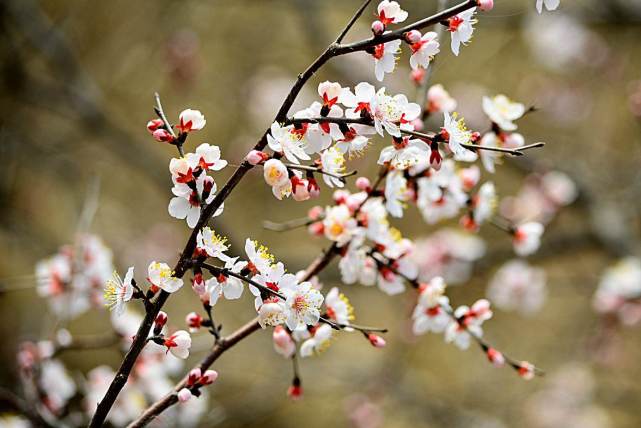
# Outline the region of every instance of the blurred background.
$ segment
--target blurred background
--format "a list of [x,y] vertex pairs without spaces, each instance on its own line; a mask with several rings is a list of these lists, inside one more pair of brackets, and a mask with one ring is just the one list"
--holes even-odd
[[[621,257],[639,254],[641,212],[641,2],[637,0],[562,0],[559,11],[536,15],[533,0],[496,1],[494,11],[480,15],[474,38],[457,59],[449,50],[449,35],[445,34],[432,79],[449,89],[471,129],[488,126],[481,112],[481,96],[501,93],[540,110],[518,122],[527,142],[546,141],[545,149],[529,151],[523,162],[505,161],[493,178],[501,198],[517,194],[527,174],[552,169],[564,172],[579,186],[578,201],[562,210],[545,231],[543,248],[528,262],[547,271],[547,300],[540,310],[528,316],[496,309],[494,319],[486,325],[486,338],[511,355],[534,362],[548,375],[525,383],[510,370],[494,370],[476,348],[463,352],[435,334],[412,338],[409,320],[415,297],[411,294],[390,298],[379,291],[358,286],[340,287],[354,304],[358,323],[389,326],[386,349],[373,349],[357,335],[342,334],[322,356],[301,361],[305,399],[293,404],[285,393],[291,381],[291,364],[273,352],[270,333],[259,332],[215,363],[221,379],[209,391],[209,406],[204,412],[201,426],[356,427],[637,427],[641,425],[641,337],[637,328],[620,326],[594,311],[591,301],[603,270]],[[97,200],[97,210],[86,227],[112,249],[116,268],[120,271],[133,264],[141,276],[151,259],[174,263],[190,232],[184,222],[167,216],[171,184],[167,165],[176,148],[152,140],[144,126],[153,116],[153,92],[159,91],[170,120],[187,107],[203,111],[208,126],[190,138],[186,151],[203,141],[221,146],[223,158],[236,165],[267,128],[295,78],[330,43],[361,2],[357,0],[225,1],[65,1],[5,0],[0,3],[0,249],[0,384],[19,394],[15,354],[20,341],[47,338],[53,317],[35,290],[34,264],[74,241],[87,200]],[[212,222],[217,231],[229,237],[234,252],[240,252],[246,236],[262,242],[293,271],[301,270],[328,244],[301,229],[281,234],[263,229],[262,220],[283,221],[304,215],[313,203],[277,202],[257,171],[252,171],[226,202],[224,215]],[[508,237],[488,227],[480,231],[489,246],[469,281],[448,290],[453,304],[469,304],[486,295],[487,284],[500,266],[513,258]],[[328,79],[349,87],[363,80],[374,83],[373,63],[364,52],[331,60],[306,86],[293,110],[315,101],[317,84]],[[75,377],[104,362],[116,368],[121,356],[117,346],[105,349],[63,353],[62,360]],[[241,300],[217,306],[215,315],[227,333],[254,315],[248,292]],[[93,310],[65,325],[73,335],[94,334],[110,327],[106,312]],[[406,51],[396,72],[383,82],[390,92],[414,95]],[[171,320],[180,325],[185,313],[199,306],[197,297],[186,288],[166,305]],[[428,226],[413,211],[395,225],[409,238],[427,237],[444,225]],[[403,0],[412,21],[436,11],[436,0]],[[362,175],[375,175],[376,146],[364,157],[348,164]],[[373,6],[348,35],[347,41],[369,37]],[[335,263],[320,276],[326,290],[341,283]],[[220,187],[234,169],[230,167],[214,176]],[[204,346],[190,357],[190,366],[205,354]],[[323,188],[320,204],[331,201],[331,192]]]

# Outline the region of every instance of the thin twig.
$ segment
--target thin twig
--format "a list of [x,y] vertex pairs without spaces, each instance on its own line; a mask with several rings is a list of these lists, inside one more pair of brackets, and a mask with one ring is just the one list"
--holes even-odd
[[372,0],[365,0],[361,6],[355,13],[347,24],[335,40],[335,44],[340,44],[349,31],[367,7]]
[[265,229],[278,232],[282,232],[292,230],[301,227],[307,226],[319,220],[313,220],[307,217],[302,217],[279,223],[267,220],[264,220],[262,224]]

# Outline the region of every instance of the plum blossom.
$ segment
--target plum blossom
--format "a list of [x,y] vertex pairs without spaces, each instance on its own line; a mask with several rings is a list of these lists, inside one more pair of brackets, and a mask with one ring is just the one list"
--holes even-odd
[[283,326],[278,325],[274,328],[272,336],[274,348],[276,352],[286,358],[291,358],[295,354],[296,350],[296,345],[294,341],[291,336]]
[[269,326],[276,326],[282,324],[286,321],[287,317],[285,306],[283,302],[274,298],[269,298],[260,307],[258,312],[259,316],[259,323],[263,329]]
[[427,32],[417,41],[409,45],[412,51],[410,59],[410,65],[413,70],[415,70],[420,67],[427,68],[430,62],[436,54],[440,52],[437,33],[433,32]]
[[186,359],[189,355],[189,350],[191,346],[191,336],[187,331],[183,330],[179,330],[174,333],[168,337],[164,339],[164,345],[171,354],[181,359]]
[[405,95],[401,94],[393,96],[385,94],[385,88],[380,88],[370,103],[371,114],[374,120],[375,128],[379,135],[384,136],[383,129],[391,135],[395,137],[401,137],[401,129],[406,130],[413,130],[411,122],[419,116],[421,112],[420,106],[415,103],[410,103]]
[[469,347],[472,336],[480,338],[483,334],[481,326],[484,321],[492,317],[492,312],[489,307],[489,302],[484,299],[480,299],[470,309],[466,306],[461,306],[456,309],[454,313],[455,321],[451,321],[445,331],[445,340],[449,343],[453,343],[461,349],[465,350]]
[[337,322],[337,323],[346,325],[350,323],[350,321],[354,319],[353,308],[351,304],[345,295],[341,293],[337,287],[333,287],[327,294],[325,297],[325,303],[327,315],[328,318]]
[[530,315],[538,311],[544,304],[547,292],[546,288],[545,273],[543,269],[533,267],[524,261],[520,260],[511,260],[499,268],[499,269],[491,279],[487,289],[487,297],[498,307],[507,311],[516,310],[525,315]]
[[323,296],[319,291],[313,288],[310,282],[302,282],[294,288],[286,288],[282,290],[286,297],[285,305],[287,313],[286,324],[291,330],[295,330],[299,328],[303,328],[307,325],[314,325],[319,322],[320,314],[320,307],[323,301]]
[[517,227],[514,232],[513,237],[513,246],[515,253],[521,256],[526,256],[535,253],[540,246],[541,237],[544,231],[544,227],[542,224],[535,222],[528,222]]
[[371,104],[376,96],[376,90],[374,86],[366,82],[361,82],[355,86],[353,94],[347,87],[342,95],[342,104],[347,107],[349,107],[346,112],[346,116],[350,118],[357,118],[364,114],[371,114],[372,112]]
[[245,251],[249,260],[247,268],[255,274],[257,273],[266,274],[270,272],[275,261],[274,255],[270,254],[268,248],[253,241],[248,238],[245,243]]
[[[194,228],[198,222],[203,204],[209,204],[214,200],[217,187],[212,177],[202,174],[195,178],[192,175],[192,170],[190,167],[185,175],[180,175],[175,179],[180,181],[175,183],[171,191],[175,195],[170,201],[168,208],[168,212],[172,217],[180,219],[186,219],[187,223],[190,228]],[[217,216],[222,214],[224,207],[222,204],[216,211],[213,216]],[[182,180],[190,180],[183,183]],[[172,179],[174,178],[172,172]]]
[[311,159],[305,151],[306,140],[298,133],[297,133],[293,125],[285,126],[281,126],[279,123],[275,122],[271,126],[267,138],[269,147],[276,152],[282,152],[289,161],[293,163],[299,164],[301,159],[306,160]]
[[285,184],[289,181],[288,169],[280,160],[276,159],[270,159],[264,163],[264,168],[263,173],[265,181],[267,184],[273,187],[281,186]]
[[593,298],[593,306],[596,311],[600,313],[615,313],[622,322],[627,325],[633,325],[641,322],[641,305],[637,302],[641,294],[641,259],[634,257],[627,257],[620,260],[615,264],[607,268],[603,273],[597,290]]
[[391,216],[393,217],[402,218],[405,203],[409,198],[407,186],[407,181],[401,171],[393,171],[392,173],[388,174],[385,186],[385,207]]
[[457,103],[444,88],[442,84],[435,84],[428,89],[427,96],[427,103],[426,108],[429,113],[446,112],[451,113],[456,109]]
[[385,25],[394,24],[403,22],[407,19],[408,15],[407,11],[402,10],[398,2],[394,1],[382,0],[377,7],[378,20]]
[[517,125],[512,122],[522,117],[525,112],[525,106],[520,103],[514,102],[504,95],[500,94],[491,98],[487,97],[483,97],[483,103],[482,101],[483,110],[488,116],[492,122],[499,126],[503,131],[513,131],[517,129]]
[[[211,306],[215,305],[220,297],[221,296],[228,300],[240,299],[243,291],[243,285],[242,280],[236,277],[221,273],[220,275],[211,278],[205,282],[206,289],[209,294],[209,302]],[[247,262],[243,261],[237,261],[238,257],[232,258],[226,257],[225,265],[224,267],[230,272],[238,274],[247,266]]]
[[473,133],[467,129],[463,118],[459,119],[456,112],[451,115],[447,112],[444,112],[444,124],[442,129],[445,131],[449,149],[456,155],[464,155],[468,150],[462,144],[469,144]]
[[536,0],[536,8],[539,14],[542,13],[543,7],[544,6],[548,11],[552,11],[557,9],[560,3],[560,0]]
[[357,227],[357,223],[349,209],[346,205],[338,205],[331,207],[327,207],[323,221],[323,230],[327,239],[334,241],[340,244],[344,244],[349,241],[351,237],[355,232]]
[[428,283],[421,283],[419,289],[420,293],[417,305],[414,310],[412,317],[413,321],[413,325],[412,329],[414,334],[418,335],[430,332],[438,333],[443,332],[448,325],[451,319],[448,312],[452,310],[449,305],[449,299],[444,294],[446,285],[442,277],[435,277]]
[[209,257],[214,257],[220,259],[224,256],[224,252],[228,250],[229,246],[227,244],[227,238],[219,235],[212,229],[207,226],[202,228],[197,235],[197,248],[204,250]]
[[174,273],[166,263],[161,263],[153,260],[148,267],[148,280],[152,285],[165,291],[165,292],[172,293],[183,287],[183,279],[174,277]]
[[[320,164],[322,171],[333,175],[340,175],[344,173],[345,169],[345,160],[342,152],[334,146],[321,153]],[[333,187],[343,187],[344,183],[341,179],[327,174],[323,174],[323,179],[328,186]]]
[[132,298],[134,290],[133,281],[134,267],[129,267],[124,279],[121,279],[118,273],[114,271],[113,276],[107,283],[105,288],[104,297],[105,303],[116,315],[120,315],[124,312],[126,303]]
[[56,412],[60,411],[75,394],[77,390],[76,386],[73,380],[69,375],[63,364],[59,360],[51,359],[47,359],[42,362],[40,366],[39,386],[44,394],[44,398],[47,405],[52,411]]
[[[344,137],[338,124],[330,122],[321,121],[318,123],[303,123],[298,127],[294,127],[295,136],[300,139],[305,141],[304,151],[308,154],[319,153],[330,146],[333,140],[341,139]],[[294,114],[294,119],[306,119],[317,118],[320,116],[332,118],[341,118],[343,115],[343,109],[337,105],[332,104],[331,107],[327,107],[318,102],[313,102],[309,107]]]
[[430,147],[423,141],[419,139],[411,139],[406,136],[399,139],[394,139],[394,145],[385,147],[381,152],[378,161],[379,166],[388,163],[397,170],[403,170],[420,163],[423,160],[428,158],[430,154]]
[[221,155],[220,148],[217,146],[204,143],[197,147],[195,152],[186,154],[185,158],[190,167],[194,169],[198,167],[202,168],[203,171],[218,171],[227,166],[228,162],[221,159]]
[[473,25],[477,22],[474,18],[475,10],[477,8],[472,8],[452,17],[448,19],[448,30],[451,35],[451,48],[454,54],[458,57],[461,44],[466,45],[471,40],[474,30]]
[[329,346],[333,334],[332,327],[327,324],[322,324],[313,330],[313,336],[302,343],[300,349],[300,354],[303,358],[322,353]]
[[396,63],[396,55],[400,52],[401,40],[393,40],[383,44],[379,44],[375,46],[372,55],[374,59],[375,67],[375,75],[378,81],[383,81],[386,73],[391,73],[394,71]]
[[179,118],[179,123],[177,127],[181,133],[187,133],[193,131],[202,129],[205,126],[206,122],[204,115],[198,110],[186,109],[180,113]]

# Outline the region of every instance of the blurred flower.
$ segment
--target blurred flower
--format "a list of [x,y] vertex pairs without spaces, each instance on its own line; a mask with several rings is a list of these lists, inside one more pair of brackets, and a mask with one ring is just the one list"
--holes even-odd
[[525,315],[529,315],[539,311],[544,304],[547,292],[546,288],[545,273],[543,269],[532,267],[527,262],[520,260],[510,260],[499,268],[490,281],[487,290],[487,296],[498,308],[509,311],[516,310]]

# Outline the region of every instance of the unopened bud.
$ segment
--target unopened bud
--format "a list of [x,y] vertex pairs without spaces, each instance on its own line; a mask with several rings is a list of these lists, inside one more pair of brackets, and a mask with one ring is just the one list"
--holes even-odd
[[493,0],[477,0],[477,4],[480,10],[485,11],[489,11],[489,10],[493,9],[494,4]]
[[203,318],[198,314],[194,312],[190,312],[186,317],[186,322],[189,327],[191,332],[197,331],[201,327]]
[[190,390],[186,388],[182,388],[177,394],[179,402],[185,402],[192,398],[192,394]]
[[173,141],[173,137],[170,132],[165,129],[158,129],[152,132],[152,134],[155,140],[161,142],[169,142]]
[[164,122],[160,119],[152,119],[154,120],[150,120],[147,124],[147,128],[150,133],[152,133],[163,126]]
[[385,341],[382,337],[372,333],[370,333],[367,337],[370,342],[373,346],[378,348],[382,348],[386,346],[386,342]]
[[375,36],[377,36],[382,35],[385,30],[385,26],[382,22],[377,20],[373,22],[371,28],[374,35]]
[[366,177],[360,177],[356,180],[355,184],[358,189],[362,191],[367,191],[371,188],[371,184],[370,180]]
[[154,321],[154,335],[159,335],[162,330],[162,329],[165,325],[167,323],[168,317],[166,313],[162,311],[160,311],[157,315]]
[[202,375],[200,368],[194,368],[189,372],[187,382],[188,385],[191,386],[195,385],[200,379]]
[[505,359],[502,353],[493,348],[488,348],[486,353],[487,353],[488,360],[496,367],[501,367],[505,364]]
[[269,158],[268,154],[264,152],[256,150],[251,150],[246,156],[246,160],[252,165],[257,165],[263,162]]
[[408,32],[404,33],[405,39],[408,43],[417,43],[421,38],[421,33],[417,30],[412,30]]
[[215,382],[218,377],[218,372],[214,370],[207,370],[202,376],[200,380],[200,383],[204,385],[208,385],[214,382]]

